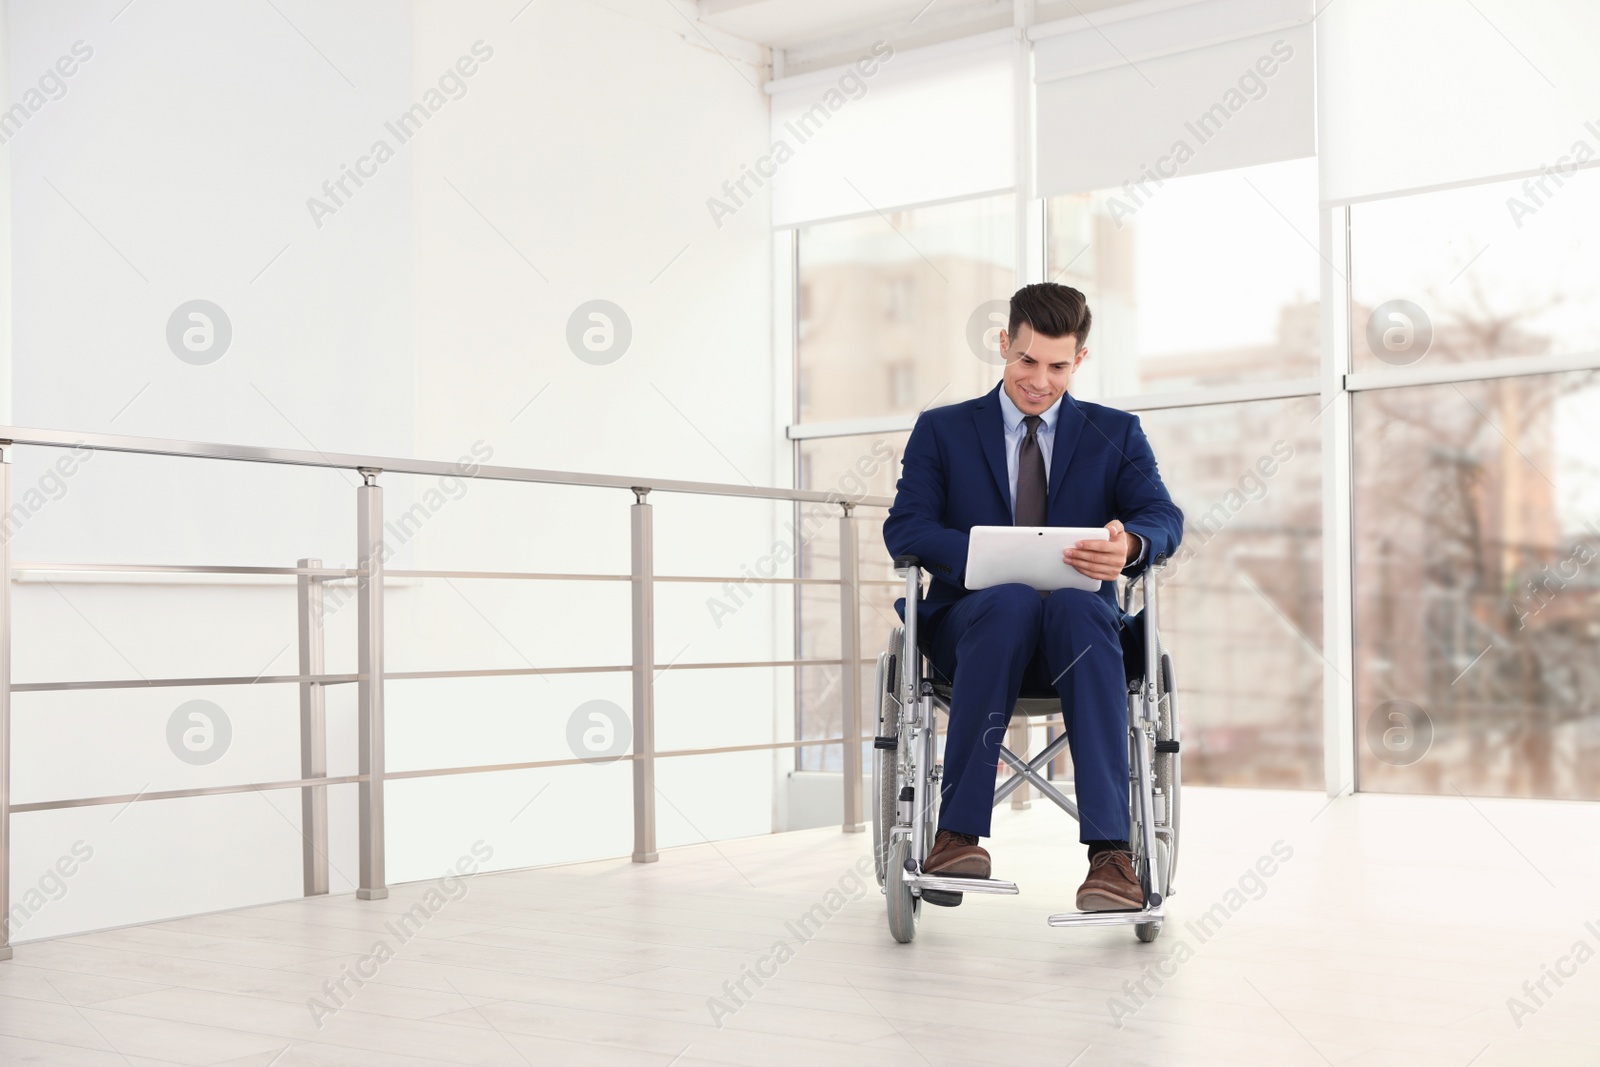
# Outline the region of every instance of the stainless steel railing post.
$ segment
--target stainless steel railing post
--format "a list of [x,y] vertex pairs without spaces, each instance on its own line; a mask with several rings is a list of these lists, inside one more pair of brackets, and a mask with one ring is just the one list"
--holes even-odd
[[632,673],[633,689],[633,751],[632,770],[634,845],[632,859],[636,863],[654,862],[659,859],[656,840],[654,709],[653,696],[654,674],[654,595],[652,506],[646,500],[650,489],[635,487],[636,502],[631,508]]
[[851,501],[840,501],[842,511],[839,528],[840,560],[839,566],[840,586],[842,733],[844,738],[842,763],[843,779],[843,810],[842,831],[847,833],[863,831],[861,778],[862,772],[860,658],[860,611],[861,605],[858,538]]
[[[329,893],[327,786],[307,786],[301,789],[303,884],[305,897]],[[297,597],[299,672],[303,678],[325,674],[324,611],[324,581],[322,577],[303,573],[297,576]],[[327,777],[325,686],[319,682],[303,681],[299,682],[301,779],[323,778]],[[321,568],[321,559],[303,558],[296,563],[299,568]]]
[[10,960],[13,954],[9,938],[11,845],[10,828],[11,699],[11,573],[12,565],[11,526],[12,488],[11,484],[13,447],[10,442],[0,442],[0,960]]
[[358,900],[386,899],[384,804],[384,616],[383,589],[384,557],[382,488],[376,483],[380,469],[362,467],[363,484],[357,490],[357,551],[360,574],[357,580],[358,620],[358,725],[359,773],[367,777],[358,785],[359,811],[359,873]]

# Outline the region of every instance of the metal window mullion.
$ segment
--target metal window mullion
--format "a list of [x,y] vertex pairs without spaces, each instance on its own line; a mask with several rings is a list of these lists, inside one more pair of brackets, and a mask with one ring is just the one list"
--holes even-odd
[[10,872],[11,868],[10,801],[11,726],[11,587],[12,566],[10,518],[11,506],[12,445],[3,442],[0,446],[0,960],[10,960],[13,954],[10,942]]
[[1322,327],[1321,419],[1323,582],[1323,766],[1325,791],[1331,798],[1353,790],[1356,783],[1354,656],[1353,477],[1352,393],[1346,387],[1351,365],[1350,213],[1347,207],[1324,207],[1320,212]]
[[1508,378],[1586,371],[1600,369],[1600,351],[1549,356],[1503,357],[1470,363],[1433,364],[1386,368],[1382,370],[1350,373],[1345,378],[1345,389],[1351,392],[1454,384]]

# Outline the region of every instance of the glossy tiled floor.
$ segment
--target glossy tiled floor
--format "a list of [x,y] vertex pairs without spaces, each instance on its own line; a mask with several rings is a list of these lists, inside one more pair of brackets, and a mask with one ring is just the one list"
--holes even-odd
[[[1358,795],[1329,805],[1321,794],[1189,789],[1177,894],[1160,940],[1142,946],[1128,929],[1054,930],[1043,918],[1067,907],[1085,866],[1070,822],[1050,807],[996,813],[995,874],[1020,881],[1020,897],[971,898],[958,910],[926,909],[916,942],[902,947],[887,937],[879,892],[857,893],[851,867],[869,852],[868,836],[813,831],[670,850],[653,866],[611,861],[479,877],[429,900],[429,885],[400,886],[384,903],[325,897],[22,946],[0,969],[0,1063],[53,1065],[484,1065],[946,1065],[1003,1062],[1048,1065],[1478,1066],[1600,1064],[1600,805]],[[412,927],[396,920],[420,901]]]

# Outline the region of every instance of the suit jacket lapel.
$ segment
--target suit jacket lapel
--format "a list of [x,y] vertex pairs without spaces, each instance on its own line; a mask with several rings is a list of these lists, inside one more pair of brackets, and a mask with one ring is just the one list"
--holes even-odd
[[1063,394],[1055,429],[1049,479],[1048,498],[1050,510],[1054,511],[1060,496],[1060,489],[1086,420],[1083,413],[1069,394]]
[[982,450],[1008,512],[1011,505],[1009,481],[1006,460],[1003,421],[998,396],[1000,386],[998,385],[975,406],[972,413]]

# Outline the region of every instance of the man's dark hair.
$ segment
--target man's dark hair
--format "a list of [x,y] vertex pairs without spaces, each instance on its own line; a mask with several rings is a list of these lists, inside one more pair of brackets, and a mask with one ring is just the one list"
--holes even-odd
[[1015,340],[1020,325],[1026,321],[1035,333],[1053,338],[1075,335],[1078,348],[1084,347],[1090,329],[1092,317],[1085,297],[1079,290],[1052,282],[1044,282],[1024,286],[1011,297],[1008,335]]

